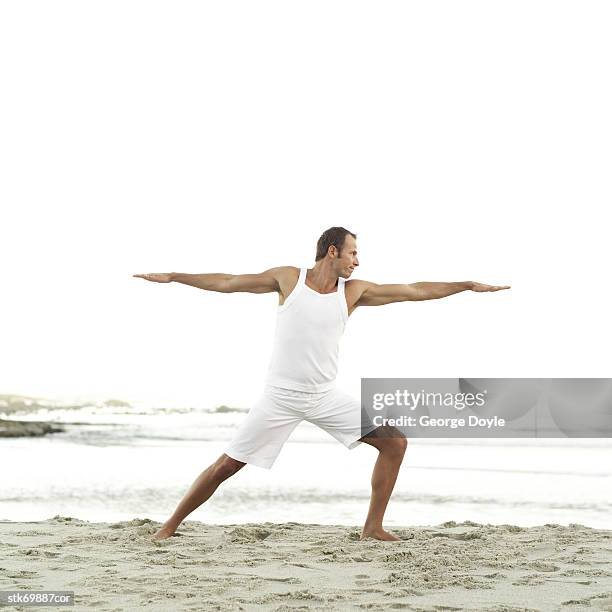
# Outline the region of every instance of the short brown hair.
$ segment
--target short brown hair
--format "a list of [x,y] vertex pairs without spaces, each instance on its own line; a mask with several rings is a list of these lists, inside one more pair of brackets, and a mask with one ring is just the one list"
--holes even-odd
[[315,261],[318,261],[322,259],[327,255],[329,247],[333,245],[340,251],[344,245],[345,240],[347,235],[351,235],[356,239],[357,235],[342,227],[332,227],[323,232],[323,233],[318,240]]

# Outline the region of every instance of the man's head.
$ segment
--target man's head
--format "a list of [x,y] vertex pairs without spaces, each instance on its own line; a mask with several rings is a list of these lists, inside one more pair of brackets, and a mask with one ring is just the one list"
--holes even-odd
[[315,261],[319,262],[327,259],[331,265],[335,273],[344,278],[349,278],[355,267],[359,265],[357,257],[356,235],[343,227],[333,227],[328,229],[322,234],[318,240]]

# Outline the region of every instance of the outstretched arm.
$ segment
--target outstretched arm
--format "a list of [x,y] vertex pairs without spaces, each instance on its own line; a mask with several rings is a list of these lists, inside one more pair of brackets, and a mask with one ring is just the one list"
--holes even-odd
[[178,273],[174,272],[168,273],[135,274],[134,277],[143,278],[150,281],[162,283],[177,282],[205,290],[227,293],[240,292],[261,293],[276,292],[280,290],[278,276],[284,268],[272,268],[261,273],[236,275],[220,273],[194,274]]
[[454,282],[418,282],[410,284],[377,284],[365,281],[357,280],[351,282],[359,283],[361,292],[356,304],[358,306],[374,306],[405,301],[418,301],[442,298],[467,290],[478,292],[485,292],[496,291],[510,288],[510,286],[493,286],[472,281]]

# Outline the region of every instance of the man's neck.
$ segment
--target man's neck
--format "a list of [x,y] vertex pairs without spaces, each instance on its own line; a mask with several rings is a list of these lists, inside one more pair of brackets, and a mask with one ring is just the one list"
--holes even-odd
[[317,262],[312,269],[307,270],[307,280],[310,285],[321,293],[331,292],[335,289],[339,277],[332,269],[330,264],[322,262]]

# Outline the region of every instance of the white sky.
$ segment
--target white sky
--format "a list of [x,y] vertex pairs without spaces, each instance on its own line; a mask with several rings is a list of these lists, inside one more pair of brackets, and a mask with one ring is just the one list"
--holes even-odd
[[343,225],[357,234],[361,265],[354,277],[380,282],[473,280],[513,286],[510,291],[488,294],[464,293],[441,300],[358,309],[349,320],[342,346],[339,386],[358,395],[360,377],[610,376],[611,311],[609,223],[612,116],[610,4],[603,2],[357,2],[121,2],[3,2],[0,8],[0,119],[1,207],[0,392],[63,398],[118,398],[166,403],[251,405],[261,391],[270,356],[277,295],[216,294],[177,284],[159,285],[131,277],[135,273],[163,271],[248,273],[279,265],[313,266],[316,239],[328,226]]

